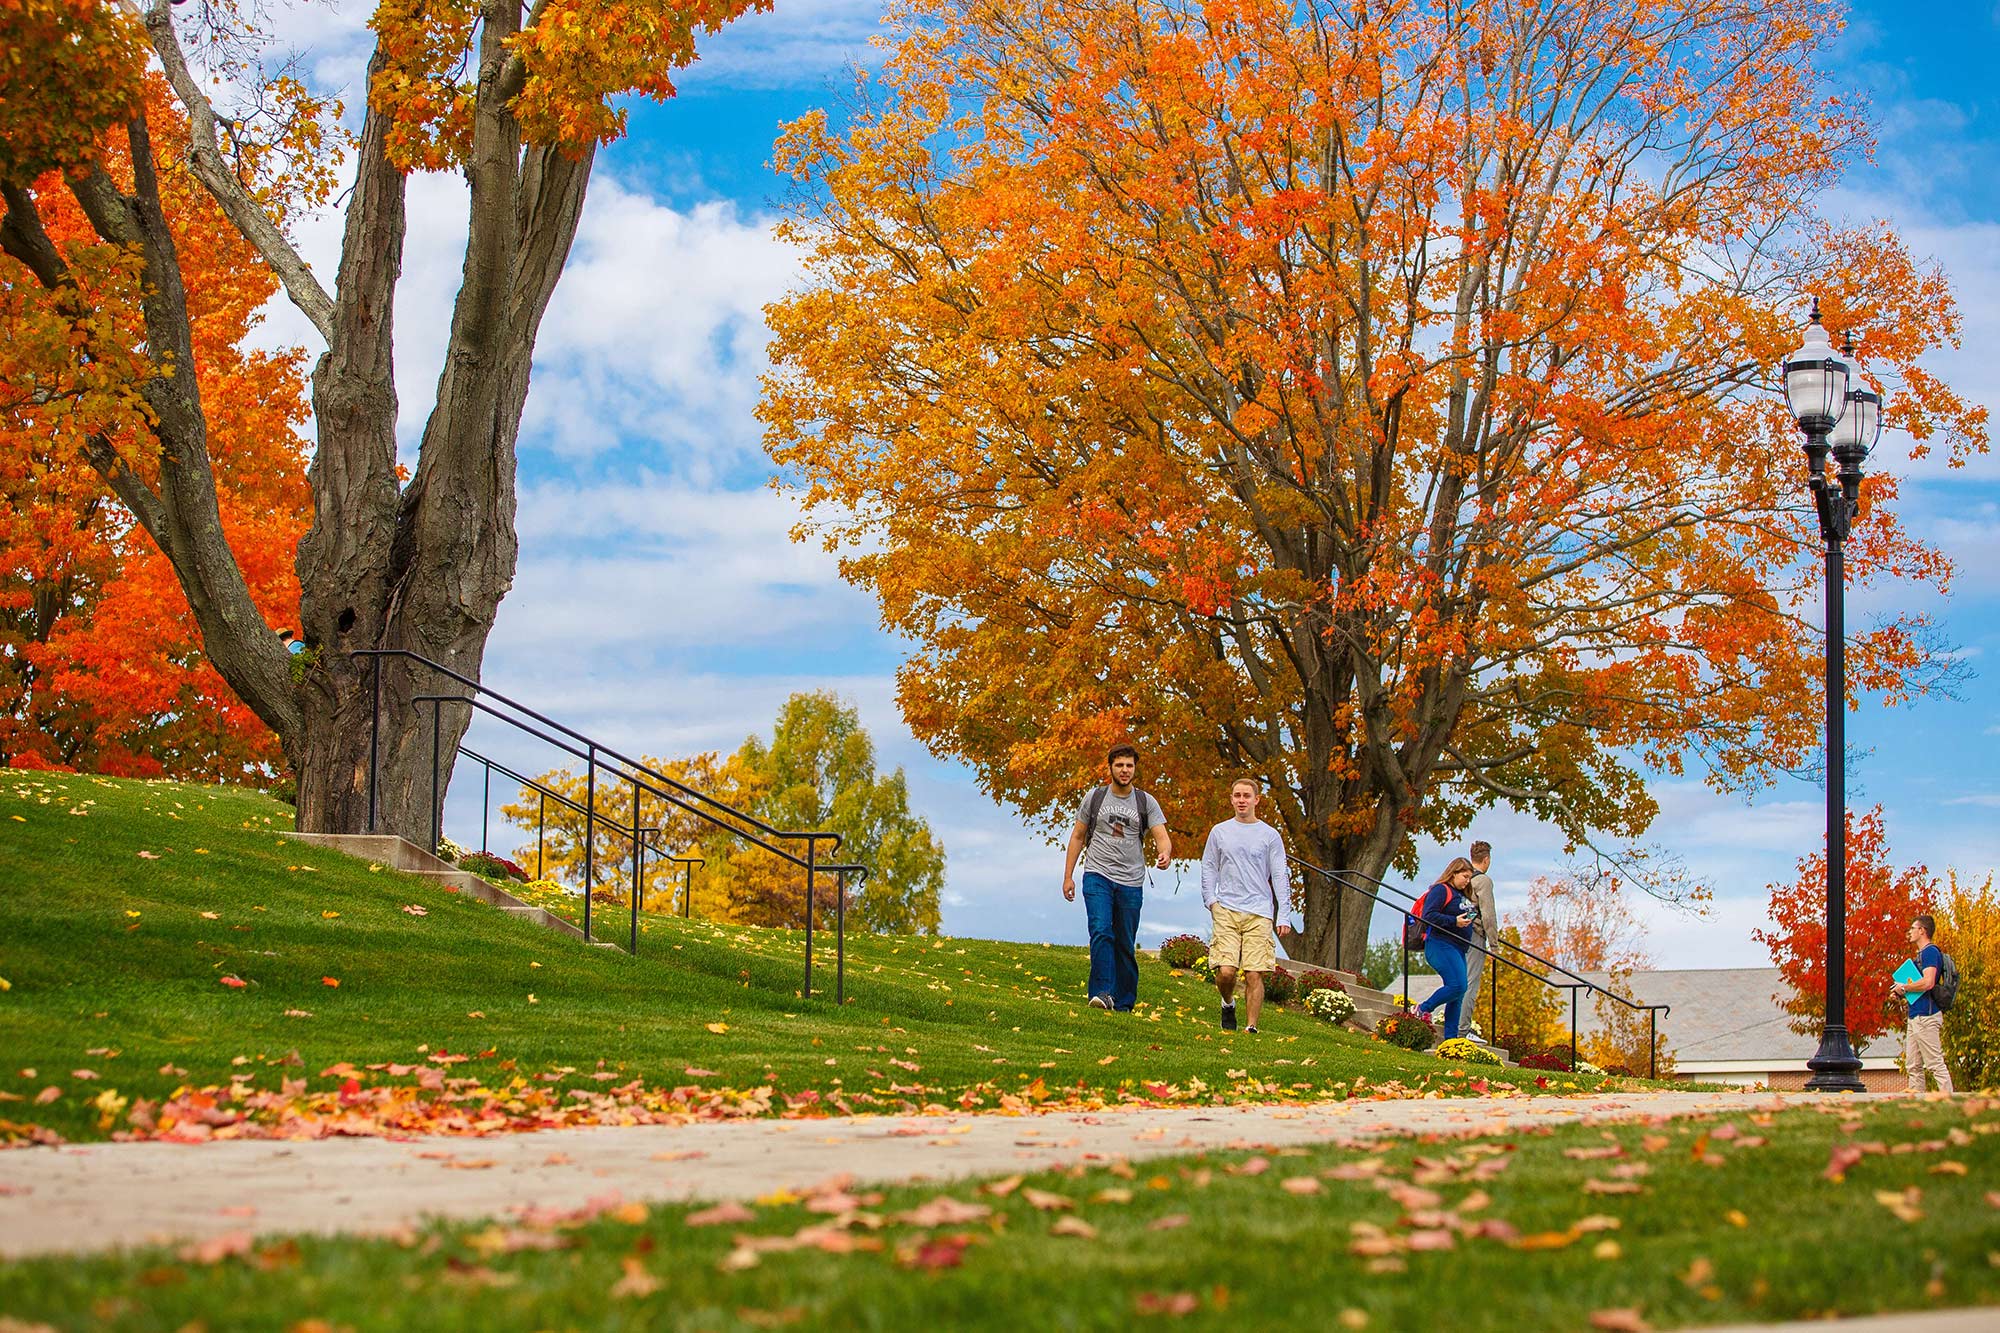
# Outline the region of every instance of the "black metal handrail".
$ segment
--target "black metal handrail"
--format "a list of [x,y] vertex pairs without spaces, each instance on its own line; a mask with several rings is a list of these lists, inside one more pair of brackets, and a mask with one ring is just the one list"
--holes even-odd
[[[442,706],[447,703],[463,704],[586,762],[584,898],[584,934],[591,939],[591,889],[595,879],[595,826],[602,821],[612,831],[630,834],[634,847],[634,901],[630,952],[637,953],[637,901],[642,892],[641,793],[648,793],[805,871],[806,898],[804,995],[812,994],[814,908],[818,874],[834,873],[837,880],[837,1002],[844,1002],[844,916],[847,876],[865,880],[869,868],[854,863],[832,864],[820,861],[820,844],[837,851],[844,839],[832,830],[797,831],[780,829],[747,812],[711,797],[448,667],[407,649],[360,649],[349,655],[370,658],[373,667],[367,828],[374,832],[379,812],[379,762],[381,723],[381,665],[384,657],[404,657],[466,687],[472,695],[418,694],[411,702],[432,704],[432,835],[434,852],[442,833]],[[597,811],[596,784],[600,765],[615,779],[631,784],[633,812],[629,829]],[[806,843],[803,856],[764,840],[760,833],[777,840]],[[538,782],[522,778],[546,794],[575,807],[576,803]],[[490,765],[486,770],[486,800],[490,809]],[[521,719],[530,718],[550,730],[542,730]],[[485,702],[489,698],[519,717]],[[491,764],[485,757],[469,751],[479,762]]]
[[[1570,981],[1558,982],[1473,941],[1468,934],[1465,939],[1467,947],[1483,953],[1490,961],[1512,969],[1546,985],[1569,991],[1571,1024],[1570,1063],[1573,1071],[1578,1061],[1578,991],[1591,990],[1633,1009],[1647,1011],[1649,1019],[1649,1078],[1657,1078],[1657,1024],[1660,1013],[1672,1011],[1669,1005],[1641,1005],[1506,941],[1496,941],[1571,977]],[[1403,1008],[1410,1009],[1409,922],[1422,919],[1402,905],[1387,901],[1363,885],[1347,882],[1346,875],[1369,880],[1407,899],[1414,907],[1420,900],[1360,872],[1329,870],[1293,857],[1293,863],[1304,870],[1321,875],[1342,891],[1335,898],[1336,942],[1339,938],[1340,904],[1346,891],[1361,894],[1375,903],[1395,909],[1406,922],[1401,934],[1403,959],[1402,974]],[[1497,1030],[1497,971],[1491,971],[1489,1025]]]
[[[1520,945],[1494,936],[1493,942],[1555,971],[1579,984],[1601,990],[1605,989],[1575,972]],[[1409,901],[1413,906],[1421,902],[1421,895],[1411,895],[1404,890],[1363,872],[1345,869],[1337,872],[1322,872],[1366,880],[1371,883]],[[1648,1007],[1636,1004],[1613,992],[1605,991],[1605,993],[1634,1009]]]

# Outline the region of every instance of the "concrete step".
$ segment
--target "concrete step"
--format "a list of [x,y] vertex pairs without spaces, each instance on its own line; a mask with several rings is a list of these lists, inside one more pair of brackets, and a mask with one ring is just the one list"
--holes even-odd
[[[551,931],[580,940],[585,939],[581,928],[564,918],[523,901],[482,876],[458,868],[413,843],[394,835],[353,835],[292,833],[286,835],[300,841],[321,846],[427,879]],[[622,947],[609,941],[589,941],[598,947]]]

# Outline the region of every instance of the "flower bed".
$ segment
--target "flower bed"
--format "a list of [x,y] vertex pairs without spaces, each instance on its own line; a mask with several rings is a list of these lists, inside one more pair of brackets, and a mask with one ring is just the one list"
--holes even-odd
[[531,878],[522,867],[508,859],[489,852],[470,852],[462,855],[457,862],[458,868],[472,872],[488,879],[503,883],[525,883]]
[[1315,1016],[1336,1024],[1342,1023],[1353,1017],[1356,1010],[1354,1000],[1343,991],[1319,987],[1307,993],[1305,1003],[1308,1010]]
[[1171,968],[1186,970],[1195,969],[1200,961],[1204,961],[1208,950],[1207,943],[1198,936],[1184,934],[1166,939],[1159,947],[1158,954],[1161,961]]
[[1433,1051],[1439,1058],[1458,1063],[1492,1066],[1502,1066],[1504,1062],[1494,1054],[1467,1038],[1460,1037],[1443,1041]]
[[1376,1034],[1385,1040],[1405,1049],[1419,1051],[1428,1049],[1436,1039],[1437,1029],[1429,1020],[1412,1010],[1403,1010],[1383,1018],[1376,1028]]

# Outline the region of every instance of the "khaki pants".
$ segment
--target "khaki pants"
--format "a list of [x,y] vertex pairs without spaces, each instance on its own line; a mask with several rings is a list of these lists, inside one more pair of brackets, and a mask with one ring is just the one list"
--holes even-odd
[[1926,1087],[1924,1077],[1926,1070],[1934,1077],[1940,1090],[1946,1093],[1954,1092],[1950,1073],[1945,1063],[1941,1041],[1942,1013],[1908,1017],[1905,1041],[1905,1060],[1909,1092],[1924,1092]]

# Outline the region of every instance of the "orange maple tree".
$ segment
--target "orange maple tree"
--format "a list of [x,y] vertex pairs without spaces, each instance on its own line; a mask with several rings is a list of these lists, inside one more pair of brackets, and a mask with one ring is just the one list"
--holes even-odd
[[[0,286],[38,287],[47,297],[43,353],[65,363],[90,411],[126,415],[84,428],[66,472],[84,465],[164,560],[189,607],[204,661],[271,732],[298,781],[298,823],[307,830],[358,831],[379,811],[382,827],[415,835],[425,827],[430,747],[410,701],[440,681],[393,658],[380,677],[390,721],[371,761],[374,668],[362,650],[408,650],[477,679],[487,638],[515,570],[516,446],[536,335],[573,243],[597,149],[623,132],[627,95],[671,96],[673,74],[695,58],[695,36],[769,0],[543,0],[522,4],[380,0],[368,21],[374,40],[357,134],[342,132],[342,107],[289,73],[267,74],[255,8],[233,0],[0,0],[0,228]],[[232,547],[232,505],[253,497],[227,480],[233,386],[204,383],[203,274],[190,205],[220,215],[325,345],[311,369],[310,524],[297,542],[295,618],[247,543]],[[409,475],[396,460],[395,306],[412,172],[458,172],[469,193],[466,250],[445,359]],[[297,250],[290,228],[303,211],[338,206],[344,226],[336,270],[317,274]],[[89,222],[84,245],[61,234],[65,212]],[[146,94],[150,67],[166,91]],[[455,751],[464,717],[444,742]]]
[[[1914,916],[1933,911],[1939,884],[1922,863],[1898,871],[1891,862],[1882,809],[1878,806],[1862,814],[1847,812],[1845,889],[1846,923],[1845,1023],[1857,1050],[1871,1037],[1901,1029],[1909,1009],[1892,986],[1892,972],[1911,955],[1906,932]],[[1799,860],[1797,880],[1770,885],[1772,929],[1752,932],[1769,950],[1790,992],[1783,1007],[1794,1016],[1793,1031],[1817,1034],[1825,1017],[1827,937],[1827,859],[1824,849]]]
[[[1809,282],[1837,328],[1857,330],[1864,377],[1897,380],[1888,424],[1957,462],[1986,448],[1985,417],[1919,364],[1959,327],[1948,285],[1882,224],[1844,227],[1815,209],[1868,128],[1813,67],[1839,18],[1813,0],[1522,0],[1518,3],[1128,0],[910,0],[879,86],[841,130],[814,113],[787,128],[777,159],[804,187],[788,233],[805,250],[808,282],[771,308],[774,360],[761,410],[772,455],[802,485],[808,523],[917,649],[898,677],[904,717],[933,750],[968,761],[995,796],[1059,829],[1110,742],[1132,739],[1175,827],[1194,833],[1221,815],[1229,775],[1261,774],[1297,857],[1377,875],[1412,863],[1412,835],[1451,840],[1484,805],[1505,801],[1617,855],[1656,814],[1646,777],[1694,766],[1722,786],[1752,786],[1816,754],[1821,647],[1801,451],[1770,371],[1795,342]],[[1868,479],[1848,567],[1856,580],[1946,580],[1946,562],[1897,524],[1893,477]],[[1923,621],[1910,618],[1857,633],[1848,649],[1855,689],[1902,697],[1936,678]],[[1333,889],[1311,876],[1302,891],[1308,950],[1332,957]],[[1364,948],[1366,912],[1348,911],[1344,951]]]
[[[87,458],[101,440],[149,480],[158,473],[143,407],[102,361],[76,362],[57,295],[30,283],[0,286],[0,764],[73,767],[124,775],[230,780],[268,780],[283,762],[272,732],[236,698],[200,652],[200,634],[171,566],[106,489]],[[247,351],[242,345],[277,283],[180,163],[184,129],[157,79],[144,89],[153,129],[168,149],[159,184],[189,287],[188,308],[197,377],[209,404],[220,520],[256,605],[273,626],[298,625],[298,590],[292,555],[311,517],[300,428],[306,417],[303,354]],[[101,241],[71,197],[44,179],[46,234],[88,288],[80,295],[114,320],[137,324],[130,273],[117,249]],[[130,159],[115,138],[97,149],[112,176],[130,181]]]

